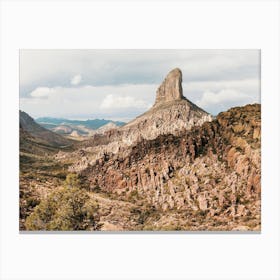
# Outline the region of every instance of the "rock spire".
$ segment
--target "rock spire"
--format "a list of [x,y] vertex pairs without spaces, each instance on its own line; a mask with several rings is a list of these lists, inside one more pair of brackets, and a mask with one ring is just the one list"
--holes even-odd
[[176,100],[180,100],[184,99],[182,87],[182,73],[180,69],[176,68],[171,71],[168,74],[162,83],[157,90],[156,99],[154,106],[157,106],[164,103]]

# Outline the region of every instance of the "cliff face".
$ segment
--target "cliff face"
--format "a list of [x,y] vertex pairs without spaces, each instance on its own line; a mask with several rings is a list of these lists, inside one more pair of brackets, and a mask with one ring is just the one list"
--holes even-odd
[[260,105],[248,105],[244,107],[234,108],[226,112],[219,114],[216,120],[204,123],[201,127],[194,127],[190,130],[182,132],[178,135],[161,135],[152,140],[142,140],[125,152],[120,152],[116,154],[108,154],[83,171],[82,175],[87,178],[92,189],[98,188],[105,192],[114,193],[126,199],[130,199],[134,196],[164,211],[171,210],[187,210],[190,216],[203,213],[205,220],[219,219],[225,219],[229,217],[236,219],[241,218],[251,222],[251,226],[258,228],[260,221],[260,202],[261,188],[260,181],[261,177],[260,170]]

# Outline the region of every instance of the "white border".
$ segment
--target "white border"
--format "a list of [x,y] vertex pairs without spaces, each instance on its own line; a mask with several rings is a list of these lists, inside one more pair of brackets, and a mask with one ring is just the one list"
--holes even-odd
[[[279,1],[171,1],[135,2],[45,1],[22,1],[1,1],[1,194],[1,264],[1,279],[176,279],[279,279],[279,232],[279,142],[279,33]],[[257,48],[262,50],[262,233],[257,235],[107,235],[65,235],[20,235],[18,231],[18,52],[20,48],[182,48],[190,49],[203,48]]]

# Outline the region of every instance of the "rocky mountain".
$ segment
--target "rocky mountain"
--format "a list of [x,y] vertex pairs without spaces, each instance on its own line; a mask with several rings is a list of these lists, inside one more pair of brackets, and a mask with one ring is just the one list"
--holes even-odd
[[154,106],[149,110],[140,116],[126,124],[118,129],[108,130],[102,135],[97,135],[87,141],[80,143],[80,148],[85,151],[86,156],[81,158],[78,151],[72,155],[59,153],[58,158],[70,157],[79,158],[73,166],[71,171],[80,171],[93,163],[104,154],[127,152],[129,148],[143,139],[148,140],[156,139],[160,135],[178,135],[183,131],[191,129],[194,126],[201,126],[204,122],[212,120],[212,116],[194,104],[183,96],[182,84],[182,73],[180,69],[176,68],[169,73],[159,87],[156,94],[156,100]]
[[116,123],[112,122],[110,122],[100,127],[96,130],[95,131],[96,134],[103,134],[107,132],[108,131],[116,129],[119,127]]
[[119,134],[123,134],[121,140],[130,145],[142,138],[151,140],[156,138],[157,136],[171,133],[175,135],[183,129],[189,129],[193,126],[200,125],[204,122],[212,119],[211,115],[206,112],[191,102],[183,96],[182,84],[182,73],[180,69],[176,68],[169,73],[157,90],[155,103],[152,108],[142,115],[125,125],[119,130]]
[[35,143],[47,146],[54,147],[63,147],[71,145],[73,142],[68,139],[65,138],[60,135],[46,129],[41,126],[35,122],[33,118],[31,117],[26,113],[20,110],[19,114],[20,114],[19,118],[20,134],[21,145],[26,146],[30,142],[31,147],[33,142],[35,145]]
[[78,126],[79,125],[84,126],[91,129],[95,130],[111,122],[115,123],[117,126],[121,126],[125,124],[124,122],[119,121],[115,121],[103,119],[95,119],[81,120],[77,120],[61,118],[43,117],[39,117],[41,118],[36,118],[36,122],[42,125],[42,124],[46,124],[59,125],[66,124]]
[[156,100],[154,106],[148,111],[134,120],[125,125],[119,130],[122,135],[122,141],[130,145],[142,138],[148,140],[155,139],[157,136],[171,134],[176,135],[182,130],[187,129],[187,130],[194,126],[203,124],[206,121],[212,121],[212,116],[191,102],[183,96],[182,84],[182,73],[180,69],[176,68],[169,73],[158,89],[156,95]]

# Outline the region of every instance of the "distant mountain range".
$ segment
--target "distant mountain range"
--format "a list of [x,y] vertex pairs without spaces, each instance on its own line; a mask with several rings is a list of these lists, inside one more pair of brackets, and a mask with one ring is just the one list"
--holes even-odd
[[105,119],[71,120],[63,118],[41,117],[36,119],[36,122],[45,128],[57,133],[66,135],[79,136],[87,136],[94,135],[98,129],[103,129],[101,128],[105,126],[109,128],[119,127],[124,125],[126,123],[119,121],[105,120]]
[[45,128],[36,123],[33,118],[23,111],[19,111],[20,140],[20,148],[21,152],[24,152],[36,154],[44,154],[47,152],[56,151],[56,149],[64,147],[68,147],[72,145],[73,141],[69,139],[64,138],[64,137]]
[[60,125],[65,124],[74,125],[76,126],[81,125],[91,129],[95,130],[109,123],[113,123],[117,125],[117,126],[121,126],[125,124],[125,122],[108,120],[104,119],[98,119],[78,120],[73,120],[62,118],[42,117],[34,119],[36,122],[44,126],[48,124],[51,125]]

